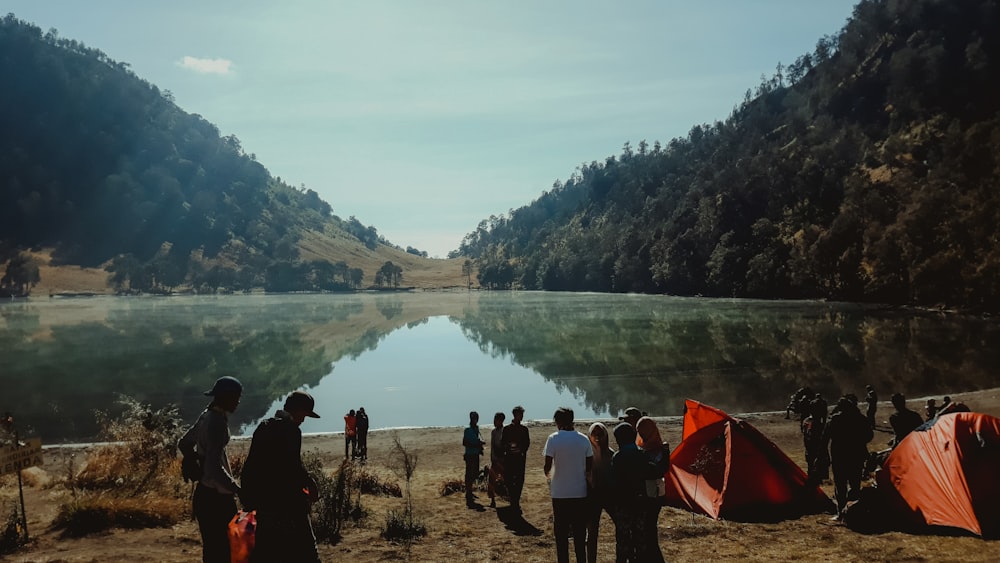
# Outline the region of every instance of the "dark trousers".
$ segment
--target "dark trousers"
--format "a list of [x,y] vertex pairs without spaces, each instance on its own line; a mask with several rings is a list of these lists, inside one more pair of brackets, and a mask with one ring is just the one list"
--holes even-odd
[[251,563],[316,563],[320,561],[317,551],[315,538],[308,512],[288,511],[272,511],[258,509],[255,545],[250,558]]
[[357,438],[357,446],[358,456],[362,459],[367,459],[367,431],[358,431]]
[[349,456],[353,459],[357,456],[357,435],[346,435],[345,450],[345,457]]
[[504,481],[507,486],[509,499],[512,507],[520,508],[520,499],[524,484],[525,476],[525,458],[521,455],[507,456],[504,461]]
[[588,512],[587,498],[553,498],[553,528],[556,546],[558,563],[569,563],[569,536],[573,536],[574,549],[577,563],[586,563],[587,559],[586,539]]
[[465,493],[467,503],[473,503],[473,492],[474,484],[479,472],[479,455],[473,454],[464,454],[465,466]]
[[202,559],[204,563],[230,563],[230,547],[228,535],[228,524],[238,511],[234,495],[224,494],[198,483],[193,498],[193,510],[198,523],[203,545],[203,554]]
[[598,534],[599,533],[600,521],[602,513],[606,511],[614,524],[616,514],[613,502],[610,495],[602,495],[588,497],[587,534],[587,559],[588,563],[597,563]]
[[843,461],[836,461],[832,464],[833,476],[835,488],[835,497],[838,509],[838,513],[842,513],[850,496],[855,496],[860,493],[862,474],[864,468],[865,458],[860,458]]
[[657,499],[637,499],[624,502],[616,506],[616,515],[614,519],[616,527],[616,563],[655,563],[664,561],[659,545],[658,536],[658,516],[661,508]]

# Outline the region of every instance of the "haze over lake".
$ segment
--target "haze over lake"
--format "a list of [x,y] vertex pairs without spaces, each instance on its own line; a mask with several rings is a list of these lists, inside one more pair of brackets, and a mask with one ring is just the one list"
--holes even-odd
[[221,374],[236,374],[246,391],[231,424],[236,433],[249,433],[257,421],[273,413],[290,390],[305,389],[315,396],[321,419],[305,422],[304,432],[341,431],[346,410],[364,405],[374,427],[465,425],[469,410],[477,410],[487,422],[494,412],[523,404],[528,419],[549,419],[556,406],[572,406],[578,419],[615,417],[634,404],[654,415],[679,415],[685,398],[693,398],[734,413],[782,409],[793,390],[807,384],[832,400],[846,391],[863,395],[864,385],[872,383],[884,401],[897,389],[911,397],[944,395],[997,386],[1000,357],[1000,327],[995,322],[971,317],[890,310],[837,303],[728,300],[629,295],[508,292],[429,292],[389,294],[264,295],[58,299],[6,302],[0,305],[0,410],[13,413],[23,434],[41,436],[46,443],[97,439],[96,409],[116,413],[119,393],[159,407],[174,403],[189,422],[208,401],[201,394]]

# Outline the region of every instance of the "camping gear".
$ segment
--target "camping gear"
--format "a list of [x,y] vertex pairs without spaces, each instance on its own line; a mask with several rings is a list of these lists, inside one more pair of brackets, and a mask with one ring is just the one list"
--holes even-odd
[[256,515],[256,511],[247,512],[240,510],[233,518],[229,524],[228,532],[230,544],[231,563],[248,563],[255,544]]
[[832,509],[832,502],[819,487],[807,485],[807,475],[772,442],[746,421],[733,418],[722,411],[692,400],[686,400],[682,440],[670,455],[671,467],[665,476],[666,504],[713,517],[749,521],[774,521],[807,513],[817,513]]
[[980,413],[958,412],[943,415],[911,432],[893,450],[876,476],[878,486],[884,491],[901,527],[911,524],[922,526],[944,526],[962,529],[986,538],[1000,538],[1000,479],[1000,418]]

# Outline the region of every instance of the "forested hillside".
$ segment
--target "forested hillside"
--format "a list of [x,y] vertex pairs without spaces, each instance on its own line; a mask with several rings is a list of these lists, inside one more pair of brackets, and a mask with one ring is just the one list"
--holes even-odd
[[820,38],[815,48],[749,90],[725,121],[693,126],[688,135],[665,143],[625,143],[622,153],[582,166],[531,204],[485,221],[465,238],[458,253],[477,259],[483,284],[498,287],[775,298],[817,298],[1000,310],[1000,6],[996,0],[863,0],[839,33]]
[[[0,266],[12,259],[19,269],[5,277],[0,289],[16,294],[31,286],[31,271],[23,275],[26,248],[53,248],[53,263],[106,267],[117,290],[167,292],[181,286],[210,291],[248,290],[259,286],[274,291],[352,289],[382,279],[374,269],[365,273],[354,264],[307,252],[308,262],[300,257],[302,237],[339,240],[353,248],[340,254],[358,256],[355,246],[375,250],[388,244],[375,230],[352,217],[342,221],[314,190],[288,186],[244,150],[236,136],[221,136],[219,130],[203,117],[182,112],[169,93],[137,77],[126,63],[116,62],[100,51],[8,15],[0,21],[0,232]],[[401,250],[385,254],[407,256]]]

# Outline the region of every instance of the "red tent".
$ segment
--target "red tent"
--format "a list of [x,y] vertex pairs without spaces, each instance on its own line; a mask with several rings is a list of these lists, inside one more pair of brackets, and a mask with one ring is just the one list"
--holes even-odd
[[733,418],[719,410],[692,400],[686,400],[682,441],[671,454],[671,469],[666,475],[667,504],[707,515],[715,519],[723,518],[741,520],[775,520],[808,512],[820,512],[831,507],[831,501],[818,486],[806,487],[807,475],[773,443],[747,422]]
[[980,413],[960,412],[941,416],[928,428],[923,427],[909,434],[891,453],[876,476],[879,488],[890,495],[891,505],[915,523],[964,529],[980,536],[994,538],[1000,537],[1000,418]]

